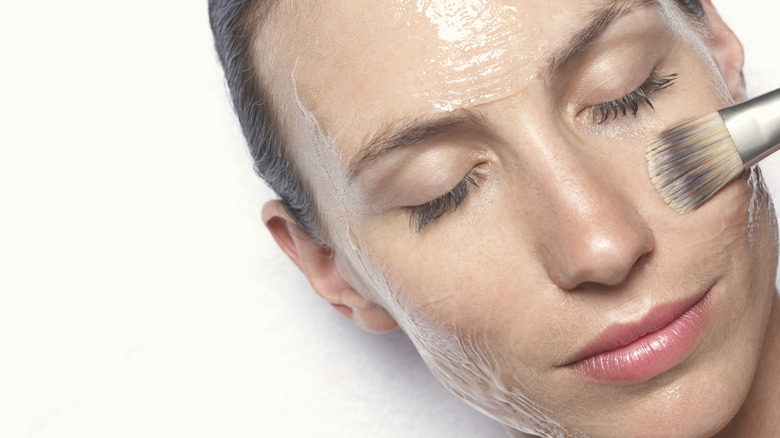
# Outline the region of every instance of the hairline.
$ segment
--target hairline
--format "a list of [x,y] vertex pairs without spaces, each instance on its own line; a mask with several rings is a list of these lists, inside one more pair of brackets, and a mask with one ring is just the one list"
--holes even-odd
[[[293,142],[291,138],[291,130],[287,128],[282,110],[284,106],[279,103],[277,88],[271,85],[268,79],[270,75],[269,70],[274,68],[276,50],[268,49],[270,37],[275,34],[266,30],[285,25],[278,20],[277,9],[281,7],[285,0],[249,0],[248,12],[240,25],[241,30],[246,34],[249,42],[247,64],[250,71],[249,77],[254,80],[254,85],[257,89],[257,94],[265,100],[270,111],[268,116],[277,139],[277,146],[286,163],[290,166],[290,171],[293,177],[298,183],[312,210],[315,223],[310,225],[317,228],[310,229],[302,224],[298,224],[305,233],[313,240],[321,244],[326,244],[330,239],[330,234],[317,203],[312,186],[308,178],[300,167],[291,149]],[[286,209],[290,211],[289,206],[282,200]]]

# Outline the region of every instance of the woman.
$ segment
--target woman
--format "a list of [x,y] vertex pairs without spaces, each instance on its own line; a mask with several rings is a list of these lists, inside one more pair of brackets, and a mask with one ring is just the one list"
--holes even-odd
[[501,422],[512,436],[771,436],[780,426],[771,408],[777,405],[780,316],[774,283],[777,261],[776,219],[758,171],[748,172],[690,215],[681,216],[665,206],[653,189],[644,170],[644,146],[657,132],[682,120],[709,113],[744,97],[743,50],[709,0],[459,1],[289,2],[210,1],[212,26],[235,105],[259,172],[282,198],[264,206],[264,220],[279,245],[305,274],[316,292],[350,320],[373,333],[402,327],[436,377],[457,396]]

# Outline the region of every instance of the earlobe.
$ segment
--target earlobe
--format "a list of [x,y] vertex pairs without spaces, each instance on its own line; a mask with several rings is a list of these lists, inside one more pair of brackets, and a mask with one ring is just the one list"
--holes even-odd
[[712,3],[712,0],[701,0],[708,20],[706,25],[709,38],[709,47],[727,86],[734,100],[740,102],[747,98],[745,82],[743,74],[744,58],[744,50],[738,38],[722,19]]
[[264,206],[262,212],[263,220],[276,242],[283,251],[298,267],[302,271],[317,294],[328,302],[345,317],[372,333],[383,333],[393,330],[397,324],[387,310],[366,298],[344,279],[338,268],[333,251],[330,247],[318,243],[303,231],[281,202],[277,201],[269,201]]

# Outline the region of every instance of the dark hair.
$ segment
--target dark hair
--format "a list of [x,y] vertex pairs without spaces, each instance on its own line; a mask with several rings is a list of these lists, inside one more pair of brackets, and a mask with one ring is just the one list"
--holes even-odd
[[[304,178],[291,159],[286,147],[282,143],[279,129],[280,123],[269,101],[270,96],[256,70],[257,54],[253,52],[253,42],[260,27],[278,0],[208,0],[210,21],[217,52],[223,67],[235,110],[254,161],[254,169],[277,194],[290,213],[308,236],[321,242],[325,238],[322,225],[311,190],[307,189]],[[700,0],[676,0],[677,4],[688,14],[699,19],[704,19],[704,12]]]
[[269,100],[270,96],[256,70],[257,54],[253,52],[255,36],[278,0],[208,0],[210,22],[218,55],[224,70],[234,109],[249,147],[256,171],[276,193],[289,212],[308,236],[319,241],[324,238],[315,202],[303,179],[302,174],[290,158],[288,150],[282,143],[279,120]]

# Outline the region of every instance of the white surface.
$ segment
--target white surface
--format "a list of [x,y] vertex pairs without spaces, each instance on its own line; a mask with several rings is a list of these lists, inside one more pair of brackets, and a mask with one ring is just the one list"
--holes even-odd
[[[343,320],[310,291],[304,279],[274,246],[261,224],[260,206],[271,194],[254,175],[226,97],[207,22],[205,1],[188,0],[111,2],[48,0],[7,4],[0,19],[0,209],[0,437],[390,437],[501,437],[501,429],[451,396],[428,374],[407,340],[397,333],[384,336],[367,335]],[[751,95],[780,85],[775,29],[780,8],[772,2],[721,0],[715,2],[744,42],[748,58],[747,76]],[[780,160],[775,156],[764,166],[776,187]]]

